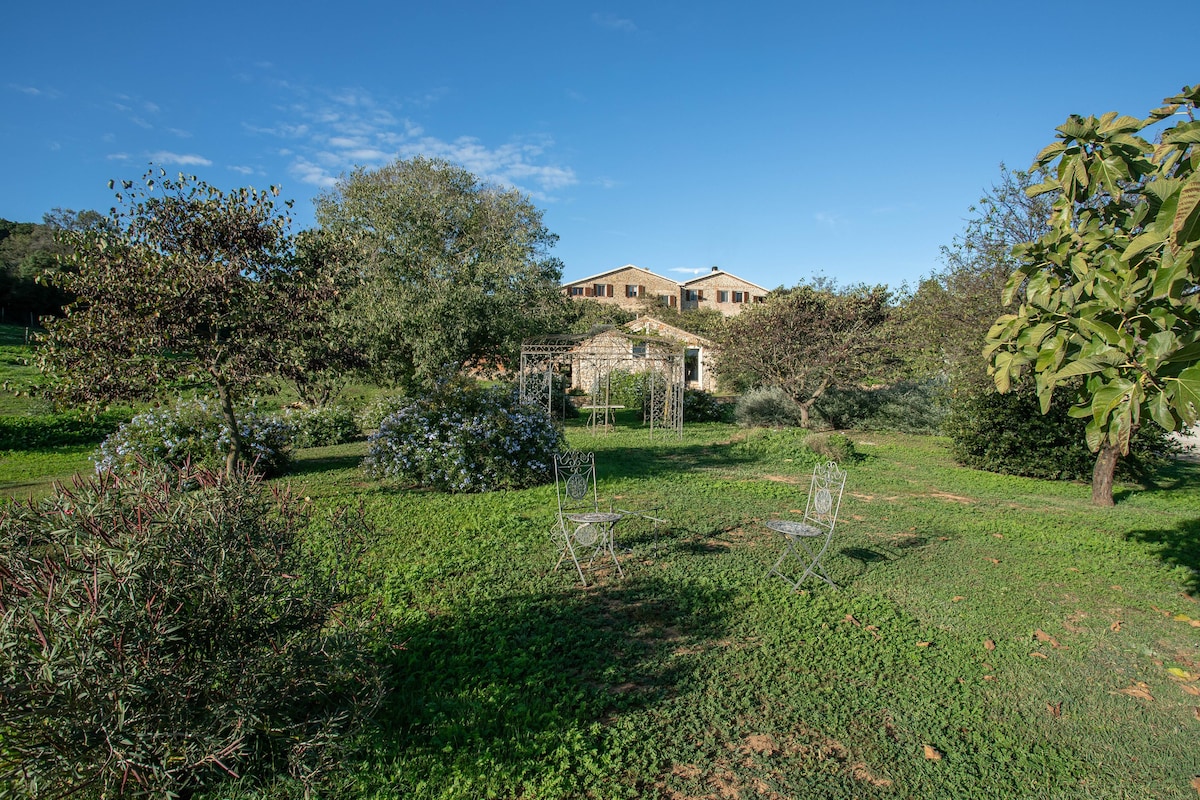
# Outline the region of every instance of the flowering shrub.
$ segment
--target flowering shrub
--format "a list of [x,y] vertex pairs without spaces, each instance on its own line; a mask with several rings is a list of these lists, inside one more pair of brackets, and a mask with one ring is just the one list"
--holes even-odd
[[410,398],[404,406],[382,421],[379,431],[371,436],[364,466],[371,475],[397,479],[405,484],[455,492],[481,492],[504,488],[522,488],[551,480],[551,458],[563,445],[563,436],[543,409],[520,403],[511,387],[448,386],[441,387],[426,397]]
[[360,410],[357,416],[357,423],[362,432],[371,433],[379,429],[383,420],[411,402],[410,398],[401,393],[394,393],[376,397]]
[[292,434],[291,445],[298,448],[319,447],[339,444],[351,441],[359,435],[360,431],[355,415],[349,408],[339,405],[294,409],[288,409],[283,412],[282,420],[290,429]]
[[[192,400],[181,399],[172,406],[152,410],[135,416],[105,439],[93,457],[98,471],[124,471],[141,461],[181,466],[186,462],[213,469],[222,468],[230,445],[230,432],[215,402],[200,399]],[[266,475],[277,474],[287,465],[291,430],[282,420],[244,409],[239,415],[240,431],[245,453],[257,472]]]

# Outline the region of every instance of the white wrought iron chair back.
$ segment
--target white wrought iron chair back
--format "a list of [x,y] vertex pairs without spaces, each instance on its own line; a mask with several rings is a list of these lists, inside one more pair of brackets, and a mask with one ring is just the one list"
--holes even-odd
[[829,461],[814,468],[804,518],[804,522],[815,527],[832,532],[836,524],[846,476],[846,472],[840,469],[835,462]]
[[598,511],[598,495],[596,487],[594,454],[571,450],[563,453],[555,454],[554,465],[559,514],[560,519],[565,512],[586,511]]
[[583,584],[587,585],[580,559],[580,551],[591,551],[587,561],[589,568],[594,565],[596,557],[608,551],[619,575],[623,576],[623,571],[615,553],[613,534],[614,525],[623,518],[624,513],[600,511],[596,481],[595,454],[571,450],[554,455],[554,469],[558,510],[557,521],[551,533],[559,549],[559,556],[555,570],[569,557],[572,561]]
[[[813,472],[804,515],[802,521],[784,520],[768,520],[765,526],[783,535],[786,541],[785,549],[768,573],[781,577],[797,590],[811,574],[837,588],[826,572],[822,560],[831,542],[838,516],[847,474],[831,461],[816,465]],[[793,579],[780,570],[793,557],[805,566],[799,578]]]

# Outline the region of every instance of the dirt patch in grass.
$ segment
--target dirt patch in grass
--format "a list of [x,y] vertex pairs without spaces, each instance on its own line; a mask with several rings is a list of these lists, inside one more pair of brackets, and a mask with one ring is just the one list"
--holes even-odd
[[967,505],[971,505],[977,503],[976,499],[948,493],[944,492],[931,492],[927,495],[934,498]]

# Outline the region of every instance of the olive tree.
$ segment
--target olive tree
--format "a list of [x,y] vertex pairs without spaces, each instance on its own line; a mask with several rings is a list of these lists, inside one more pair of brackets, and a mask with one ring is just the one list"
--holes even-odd
[[778,386],[800,406],[802,428],[809,426],[812,407],[830,388],[857,384],[880,368],[892,348],[885,346],[882,336],[890,316],[890,292],[885,286],[860,286],[839,290],[830,286],[802,284],[793,288],[775,290],[763,304],[753,304],[729,321],[721,336],[717,370],[723,381],[738,387]]
[[492,369],[513,366],[523,339],[558,329],[565,323],[565,300],[560,291],[561,262],[548,254],[558,238],[543,225],[542,212],[518,191],[487,184],[465,169],[441,160],[418,157],[374,169],[358,168],[316,200],[318,223],[335,241],[350,250],[355,283],[349,303],[350,328],[371,373],[379,380],[407,385],[433,385],[464,369]]
[[[989,332],[985,351],[998,391],[1007,392],[1024,373],[1033,372],[1043,413],[1049,408],[1056,388],[1078,386],[1073,416],[1087,419],[1087,443],[1096,454],[1091,496],[1095,504],[1112,505],[1113,471],[1139,426],[1149,421],[1171,431],[1196,422],[1200,407],[1200,174],[1199,125],[1194,116],[1200,97],[1200,87],[1188,87],[1143,119],[1110,112],[1099,118],[1072,115],[1057,130],[1057,140],[1038,154],[1033,168],[1046,171],[1049,179],[1029,189],[1030,196],[1054,196],[1050,230],[1037,240],[1014,249],[1020,263],[1006,285],[1004,301],[1022,298],[1015,312],[1000,316]],[[1143,136],[1162,125],[1155,144]]]
[[274,206],[277,190],[239,189],[226,193],[192,177],[168,178],[162,170],[151,170],[139,182],[123,181],[106,224],[64,231],[68,261],[54,279],[74,297],[61,318],[49,320],[38,349],[39,366],[50,379],[50,390],[60,401],[88,405],[148,398],[159,392],[201,387],[215,392],[232,441],[225,460],[228,472],[245,458],[235,402],[248,391],[270,389],[265,380],[293,366],[303,352],[287,345],[297,336],[296,321],[320,304],[326,284],[292,256],[289,217]]

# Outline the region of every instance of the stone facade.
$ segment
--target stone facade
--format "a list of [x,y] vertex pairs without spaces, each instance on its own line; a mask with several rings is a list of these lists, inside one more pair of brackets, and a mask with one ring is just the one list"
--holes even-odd
[[681,309],[713,308],[728,316],[739,314],[745,303],[763,301],[769,292],[765,289],[713,266],[711,272],[682,283],[633,265],[625,266],[563,285],[563,292],[572,299],[593,299],[601,302],[614,304],[631,311],[643,311],[648,297],[667,307]]
[[681,284],[681,309],[716,309],[726,316],[738,315],[747,303],[763,302],[768,291],[759,286],[715,267],[711,271]]

